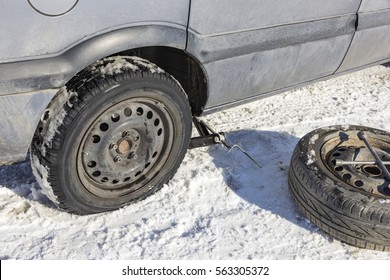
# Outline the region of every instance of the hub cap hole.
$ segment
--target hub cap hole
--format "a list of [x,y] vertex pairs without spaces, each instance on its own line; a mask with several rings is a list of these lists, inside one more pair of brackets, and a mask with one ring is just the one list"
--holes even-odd
[[375,166],[367,166],[363,167],[363,170],[369,174],[373,176],[378,176],[382,174],[382,172],[379,167]]
[[103,183],[107,183],[109,180],[109,178],[105,177],[101,179],[102,184]]
[[92,137],[92,142],[96,144],[97,143],[99,143],[101,139],[100,137],[101,136],[95,135],[93,136]]
[[126,117],[130,117],[132,114],[132,110],[129,108],[125,108],[124,113],[124,114]]
[[119,121],[120,119],[120,118],[119,114],[115,113],[111,116],[111,120],[115,123]]
[[160,136],[161,136],[161,135],[163,131],[160,127],[160,129],[158,131],[157,135]]
[[345,169],[341,166],[338,166],[334,169],[338,172],[340,172],[344,170]]
[[102,123],[100,126],[100,130],[103,132],[107,131],[109,129],[109,125],[106,123]]
[[381,193],[387,196],[390,196],[390,190],[387,186],[383,186],[378,188],[380,192]]
[[138,107],[136,112],[138,116],[139,116],[143,115],[144,111],[141,107]]
[[343,177],[344,180],[350,180],[352,177],[352,175],[350,174],[344,174]]
[[154,122],[154,124],[156,127],[160,124],[160,120],[158,119],[157,118]]
[[364,182],[360,180],[356,180],[358,181],[355,181],[355,186],[360,188],[361,187],[365,186],[364,185]]
[[92,176],[97,177],[101,176],[101,172],[99,171],[94,171],[92,174]]
[[147,118],[150,119],[154,118],[153,117],[153,112],[149,111],[147,114]]
[[88,163],[88,167],[92,168],[96,167],[97,163],[95,161],[91,161]]

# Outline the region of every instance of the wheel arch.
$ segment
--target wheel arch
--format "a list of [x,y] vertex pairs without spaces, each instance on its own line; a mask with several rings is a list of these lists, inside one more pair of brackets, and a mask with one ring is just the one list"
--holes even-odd
[[153,46],[149,47],[144,47],[127,50],[114,55],[133,56],[140,57],[146,59],[155,64],[174,77],[182,86],[188,97],[192,111],[192,114],[197,116],[202,114],[208,98],[208,86],[206,72],[201,63],[188,53],[180,49],[164,46]]
[[78,73],[98,60],[115,55],[135,55],[149,60],[168,72],[181,83],[189,97],[194,116],[201,114],[206,103],[208,94],[206,73],[200,62],[185,51],[186,43],[186,31],[184,26],[158,24],[152,25],[148,24],[123,28],[98,35],[74,45],[60,54],[50,57],[13,63],[0,64],[0,78],[0,92],[5,94],[16,93],[22,93],[63,87]]
[[208,98],[208,91],[206,71],[199,61],[185,50],[187,32],[183,28],[175,26],[159,25],[149,25],[147,26],[139,26],[118,30],[101,35],[75,47],[70,51],[68,56],[71,61],[71,64],[76,66],[73,70],[67,77],[66,83],[79,72],[100,59],[116,55],[137,56],[148,60],[154,63],[177,79],[184,89],[188,96],[190,103],[193,115],[201,115]]

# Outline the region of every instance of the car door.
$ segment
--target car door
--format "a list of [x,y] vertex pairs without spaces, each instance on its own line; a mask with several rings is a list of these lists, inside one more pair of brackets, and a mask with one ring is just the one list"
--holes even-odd
[[353,37],[360,0],[289,0],[241,0],[221,1],[198,0],[192,1],[189,25],[189,33],[187,50],[203,63],[209,79],[210,94],[207,109],[252,98],[333,74],[339,67],[345,55]]
[[358,15],[358,20],[357,31],[355,35],[349,51],[343,63],[338,72],[342,72],[359,67],[388,60],[390,59],[390,0],[363,0]]

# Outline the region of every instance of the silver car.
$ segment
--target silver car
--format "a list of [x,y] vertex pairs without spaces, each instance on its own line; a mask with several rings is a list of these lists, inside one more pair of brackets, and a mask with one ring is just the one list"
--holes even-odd
[[72,213],[87,214],[113,210],[146,197],[160,189],[176,172],[190,144],[193,117],[268,96],[323,79],[326,79],[390,60],[390,0],[232,0],[228,1],[208,0],[145,0],[141,1],[129,0],[26,0],[2,2],[0,12],[2,27],[0,35],[0,164],[11,164],[25,159],[29,150],[33,171],[46,195],[61,208]]

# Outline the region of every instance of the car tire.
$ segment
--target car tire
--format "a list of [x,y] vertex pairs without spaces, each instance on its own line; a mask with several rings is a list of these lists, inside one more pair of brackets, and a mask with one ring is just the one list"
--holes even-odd
[[114,210],[146,198],[158,190],[173,177],[185,155],[191,137],[191,111],[185,91],[174,78],[150,62],[140,58],[119,56],[107,58],[97,62],[80,73],[73,79],[55,96],[42,118],[35,133],[30,150],[32,169],[45,194],[60,208],[72,213],[81,214],[90,214]]
[[289,170],[289,188],[294,199],[299,208],[310,221],[327,233],[336,238],[353,246],[382,251],[390,251],[390,191],[388,187],[389,183],[384,176],[377,165],[339,165],[336,160],[353,160],[357,161],[370,160],[374,158],[370,153],[364,142],[359,139],[358,134],[362,130],[367,136],[369,141],[383,160],[390,160],[390,133],[383,131],[366,127],[356,126],[345,127],[341,126],[337,126],[318,129],[308,134],[301,139],[294,150]]

